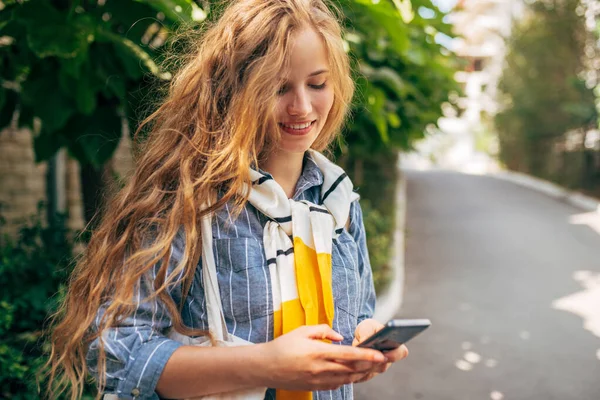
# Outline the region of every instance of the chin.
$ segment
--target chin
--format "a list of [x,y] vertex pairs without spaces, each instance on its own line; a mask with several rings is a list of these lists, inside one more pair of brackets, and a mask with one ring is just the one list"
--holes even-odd
[[312,144],[314,143],[318,136],[317,134],[314,134],[309,137],[298,138],[282,137],[278,147],[283,151],[289,153],[304,153],[311,148]]
[[287,145],[281,145],[279,148],[281,152],[292,154],[303,154],[310,148],[310,144],[309,144],[301,146],[299,145],[291,145],[293,146]]
[[282,140],[279,145],[279,149],[283,152],[288,153],[295,153],[304,154],[311,146],[314,141],[315,141],[316,137],[309,140],[296,140],[292,141]]

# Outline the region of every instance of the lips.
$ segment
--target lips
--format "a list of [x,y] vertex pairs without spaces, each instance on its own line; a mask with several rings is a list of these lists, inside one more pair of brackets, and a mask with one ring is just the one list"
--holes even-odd
[[304,121],[306,122],[286,123],[279,123],[280,128],[285,132],[292,135],[304,135],[308,133],[312,128],[317,121]]

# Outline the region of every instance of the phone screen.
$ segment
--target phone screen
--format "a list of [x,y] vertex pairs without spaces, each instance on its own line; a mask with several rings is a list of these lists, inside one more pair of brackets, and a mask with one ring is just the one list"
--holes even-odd
[[363,347],[373,348],[380,351],[387,351],[395,349],[407,342],[414,337],[427,328],[430,324],[423,324],[392,326],[388,325],[367,339],[358,346]]

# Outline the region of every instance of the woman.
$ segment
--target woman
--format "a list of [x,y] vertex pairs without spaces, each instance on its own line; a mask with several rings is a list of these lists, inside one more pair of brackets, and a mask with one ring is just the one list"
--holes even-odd
[[[72,398],[80,396],[87,367],[96,378],[101,392],[129,398],[183,398],[263,386],[268,387],[267,398],[311,398],[326,394],[327,398],[352,399],[352,383],[368,380],[408,354],[404,346],[387,354],[354,346],[383,326],[372,317],[375,297],[360,207],[350,181],[341,170],[319,153],[336,139],[354,91],[338,22],[322,0],[243,0],[233,2],[219,21],[206,32],[197,51],[176,76],[165,103],[143,124],[152,131],[139,158],[135,175],[110,206],[77,267],[54,329],[51,378],[59,391],[71,384]],[[187,346],[168,337],[171,332],[193,337],[207,335],[206,307],[201,257],[202,244],[211,242],[221,301],[228,332],[257,345],[229,348]],[[212,237],[203,237],[200,227],[204,217],[212,220]]]

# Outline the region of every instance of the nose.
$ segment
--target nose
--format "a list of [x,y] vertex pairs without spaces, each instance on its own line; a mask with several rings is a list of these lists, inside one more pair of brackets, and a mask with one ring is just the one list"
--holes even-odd
[[292,92],[292,97],[287,107],[287,111],[289,115],[294,116],[305,116],[309,114],[312,110],[312,106],[311,101],[309,94],[304,88],[301,88]]

